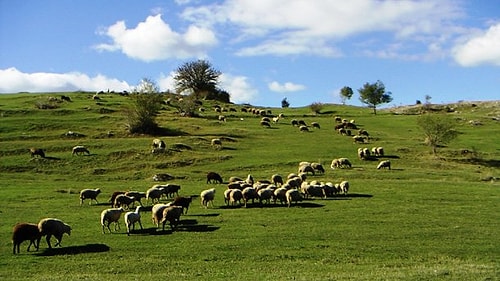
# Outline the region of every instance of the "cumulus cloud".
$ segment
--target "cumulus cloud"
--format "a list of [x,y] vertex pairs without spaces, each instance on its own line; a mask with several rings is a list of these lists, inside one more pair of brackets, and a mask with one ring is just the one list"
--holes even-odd
[[338,45],[346,38],[375,32],[379,38],[381,32],[392,36],[391,40],[397,41],[406,40],[413,43],[426,41],[424,46],[448,33],[454,32],[452,21],[462,16],[461,8],[456,1],[448,0],[421,0],[399,1],[360,0],[342,1],[332,0],[316,1],[313,6],[309,1],[299,0],[284,0],[264,1],[242,0],[226,0],[219,4],[186,8],[182,14],[185,19],[204,26],[214,26],[218,24],[226,27],[229,23],[237,32],[238,42],[250,44],[243,47],[237,54],[250,56],[272,54],[276,55],[307,54],[326,56],[337,56],[342,53],[338,51]]
[[223,89],[229,93],[231,101],[235,103],[250,103],[255,100],[258,96],[258,90],[253,87],[250,83],[247,77],[243,76],[237,76],[229,74],[221,74],[219,77],[219,81],[222,89]]
[[143,61],[149,62],[174,58],[182,59],[195,57],[196,58],[201,58],[205,57],[208,50],[217,44],[217,40],[214,32],[209,28],[196,25],[190,25],[183,34],[172,30],[168,23],[163,21],[160,14],[147,17],[145,21],[140,23],[134,28],[127,28],[125,21],[119,21],[105,29],[100,31],[99,33],[110,38],[112,43],[103,43],[93,47],[100,51],[120,51],[129,57]]
[[62,73],[48,73],[44,72],[30,73],[24,73],[14,68],[0,69],[0,80],[3,81],[0,85],[0,93],[32,92],[56,92],[81,90],[88,91],[110,90],[119,91],[130,90],[130,85],[126,82],[100,75],[93,77],[78,72]]
[[306,87],[303,85],[297,84],[290,82],[285,82],[284,84],[280,84],[279,82],[274,81],[268,84],[268,88],[272,91],[281,93],[288,92],[292,92],[304,90]]
[[500,23],[492,26],[486,31],[474,36],[466,41],[462,44],[456,46],[453,50],[453,57],[460,65],[470,67],[468,66],[488,65],[486,64],[500,66]]

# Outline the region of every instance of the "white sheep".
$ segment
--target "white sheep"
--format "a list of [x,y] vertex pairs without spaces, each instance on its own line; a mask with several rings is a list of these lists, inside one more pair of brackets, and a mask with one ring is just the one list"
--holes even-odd
[[382,160],[384,161],[380,161],[377,167],[377,169],[385,168],[389,168],[387,169],[391,170],[391,164],[389,160]]
[[268,205],[274,194],[274,189],[270,188],[271,187],[267,187],[257,191],[257,192],[259,199],[260,204],[264,203],[263,202],[263,201],[267,202]]
[[166,149],[166,144],[163,140],[156,138],[157,139],[153,139],[152,144],[152,151],[151,151],[153,154],[156,153],[164,152]]
[[46,240],[49,248],[52,248],[50,241],[50,239],[53,235],[56,238],[57,242],[54,246],[61,246],[62,238],[64,233],[70,235],[72,230],[71,226],[58,219],[54,218],[43,218],[38,224],[38,228],[42,237],[46,235]]
[[216,139],[212,139],[211,142],[211,146],[217,149],[221,149],[222,147],[222,140],[218,138],[214,138]]
[[245,182],[251,185],[255,184],[254,183],[254,180],[252,175],[250,174],[249,174],[246,179]]
[[283,179],[281,175],[277,174],[273,174],[271,178],[272,183],[277,186],[280,186],[284,184]]
[[298,172],[299,174],[304,173],[304,174],[311,173],[313,176],[315,173],[315,172],[312,166],[310,165],[303,165],[299,167]]
[[241,190],[237,189],[232,189],[229,195],[229,202],[232,206],[233,205],[237,202],[241,205],[241,200],[243,199],[243,195]]
[[105,233],[105,226],[107,227],[110,233],[111,233],[110,225],[111,223],[115,223],[115,230],[116,232],[119,228],[119,220],[121,216],[121,215],[124,211],[124,209],[120,207],[121,208],[114,208],[106,209],[101,212],[101,218],[102,232]]
[[95,199],[96,203],[99,203],[96,198],[101,192],[102,191],[98,188],[96,189],[84,189],[80,191],[80,205],[82,205],[84,200],[86,199],[90,199],[89,205],[91,205],[93,199],[94,201]]
[[215,197],[216,188],[212,188],[210,189],[209,189],[202,191],[200,195],[201,199],[201,205],[202,205],[206,208],[208,208],[209,203],[212,202],[212,208],[213,206],[213,201]]
[[126,228],[127,226],[127,235],[130,235],[131,228],[134,229],[135,229],[135,223],[138,222],[142,231],[143,227],[141,221],[141,217],[140,212],[141,206],[137,206],[135,210],[136,211],[130,211],[126,213],[125,213],[124,217]]
[[231,193],[233,189],[229,189],[229,188],[225,190],[224,193],[224,201],[226,205],[229,205],[230,197],[230,193]]
[[248,187],[244,189],[243,188],[242,193],[245,207],[247,207],[247,204],[249,200],[252,200],[252,203],[254,203],[254,200],[258,198],[258,194],[256,189],[252,187]]
[[314,129],[315,128],[320,129],[320,124],[316,122],[312,122],[311,125]]
[[90,154],[89,150],[85,147],[80,145],[81,146],[76,146],[72,148],[72,155],[78,155],[85,154],[85,153],[89,155],[90,155]]
[[16,248],[18,254],[20,251],[20,244],[24,241],[30,240],[30,243],[28,246],[27,251],[31,250],[30,249],[31,245],[34,245],[35,249],[38,250],[41,237],[41,233],[40,232],[37,224],[27,223],[17,223],[13,229],[12,241],[13,245],[13,254],[16,254]]
[[168,220],[172,230],[173,232],[176,227],[177,227],[180,221],[180,216],[181,216],[183,212],[183,208],[180,206],[169,206],[163,210],[161,224],[162,222],[162,229],[164,232],[166,223]]
[[342,194],[347,195],[348,191],[350,186],[348,181],[342,181],[339,185],[340,191]]
[[324,174],[325,172],[325,170],[322,164],[316,162],[312,162],[314,163],[311,163],[311,166],[316,172]]
[[296,204],[303,199],[302,198],[301,195],[298,189],[291,189],[286,191],[286,199],[288,207],[290,207],[292,202],[296,202],[294,203]]
[[284,203],[286,202],[286,194],[287,190],[286,187],[283,186],[279,188],[278,187],[275,191],[274,189],[274,194],[273,199],[275,204],[278,199],[282,205]]
[[155,227],[159,227],[160,221],[162,220],[163,216],[163,210],[171,205],[169,204],[164,204],[160,203],[152,206],[151,215],[152,213],[152,222],[157,226]]

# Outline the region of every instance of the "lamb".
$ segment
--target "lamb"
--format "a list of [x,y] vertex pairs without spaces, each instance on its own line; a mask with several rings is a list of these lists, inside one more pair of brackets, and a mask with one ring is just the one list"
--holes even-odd
[[87,155],[91,155],[90,154],[89,150],[85,147],[80,145],[81,146],[77,146],[73,147],[72,151],[72,155],[81,155],[86,153]]
[[151,201],[153,205],[156,201],[158,203],[161,197],[164,192],[164,187],[161,185],[155,185],[146,191],[146,200],[152,199],[151,200]]
[[170,206],[164,209],[163,210],[163,214],[161,221],[162,225],[162,229],[164,232],[166,223],[168,220],[172,230],[173,232],[176,227],[177,227],[180,221],[180,217],[184,209],[180,206]]
[[382,162],[381,160],[377,167],[377,169],[385,168],[389,168],[387,169],[391,170],[391,164],[389,160],[383,160]]
[[40,232],[41,237],[46,236],[46,239],[49,249],[52,248],[50,241],[51,237],[54,236],[58,242],[54,246],[61,246],[62,238],[64,233],[70,235],[72,230],[71,226],[58,219],[54,218],[43,218],[38,224],[38,228]]
[[35,249],[38,251],[41,238],[41,234],[38,228],[38,224],[24,223],[17,223],[13,229],[12,241],[13,245],[13,254],[16,254],[16,248],[18,254],[20,251],[20,244],[25,241],[29,240],[31,242],[28,246],[27,251],[29,252],[31,245],[34,245]]
[[31,157],[40,156],[41,158],[45,158],[45,153],[43,149],[37,148],[30,148],[30,153]]
[[82,205],[85,199],[90,199],[89,205],[91,205],[93,199],[94,201],[95,199],[96,203],[99,203],[96,198],[101,192],[102,191],[98,188],[96,189],[84,189],[80,191],[80,205]]
[[187,214],[189,207],[189,206],[192,201],[192,197],[182,197],[178,196],[176,197],[175,197],[171,205],[174,206],[181,206],[183,209],[184,214]]
[[221,139],[217,138],[213,139],[211,141],[211,146],[217,149],[221,149],[222,147],[222,143]]
[[122,207],[126,206],[126,209],[129,209],[130,204],[132,204],[136,201],[135,197],[124,195],[126,194],[119,194],[115,199],[114,206],[115,208]]
[[105,226],[107,227],[110,233],[111,233],[110,225],[111,223],[115,223],[115,230],[116,232],[118,228],[119,230],[119,220],[124,210],[121,206],[120,208],[114,208],[106,209],[101,212],[101,221],[103,235],[105,232]]
[[347,195],[349,188],[349,182],[347,181],[342,181],[339,185],[340,192],[345,195]]
[[291,190],[287,190],[286,194],[285,194],[288,207],[290,207],[292,202],[296,202],[294,203],[296,204],[303,199],[302,198],[298,189],[289,189]]
[[215,183],[222,184],[223,182],[222,178],[219,173],[213,172],[208,172],[206,177],[207,179],[207,184],[210,183]]
[[135,229],[135,223],[138,222],[142,231],[143,227],[141,221],[141,217],[140,212],[141,206],[137,206],[134,212],[130,211],[126,213],[125,212],[124,218],[127,229],[127,235],[130,235],[131,229]]
[[209,203],[212,202],[212,208],[213,206],[213,201],[215,197],[216,188],[212,188],[210,189],[209,189],[202,191],[200,195],[201,199],[201,204],[206,208],[208,208]]

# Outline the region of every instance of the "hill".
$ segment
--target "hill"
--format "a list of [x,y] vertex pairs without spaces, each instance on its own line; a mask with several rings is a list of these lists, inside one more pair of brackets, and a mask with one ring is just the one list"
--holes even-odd
[[[439,150],[439,157],[435,157],[423,142],[423,136],[415,121],[422,108],[411,107],[380,110],[376,116],[367,108],[326,104],[317,115],[308,108],[257,108],[272,116],[282,113],[284,117],[267,128],[260,124],[262,116],[241,110],[252,106],[219,104],[228,111],[215,113],[213,101],[202,101],[200,117],[182,117],[174,107],[165,104],[157,118],[159,125],[173,134],[163,136],[131,135],[127,133],[125,109],[131,102],[129,97],[116,94],[105,94],[95,101],[90,93],[53,93],[0,95],[0,175],[2,182],[0,189],[2,223],[0,227],[1,255],[0,278],[7,280],[33,278],[40,280],[95,279],[149,280],[158,278],[200,280],[226,280],[233,277],[242,280],[296,279],[303,280],[349,279],[364,280],[493,280],[499,277],[500,237],[499,187],[500,169],[498,103],[461,103],[425,109],[432,114],[448,114],[455,118],[460,134],[456,140]],[[226,184],[207,184],[205,175],[212,170],[220,174],[226,183],[231,175],[243,178],[250,174],[257,180],[270,179],[271,175],[296,173],[300,161],[319,162],[327,168],[324,174],[310,175],[307,180],[337,183],[347,179],[350,184],[350,193],[326,198],[309,198],[289,208],[276,204],[250,204],[248,208],[225,206],[223,196]],[[114,191],[138,190],[143,191],[158,183],[173,183],[181,185],[180,195],[195,197],[188,214],[182,216],[178,232],[156,230],[150,220],[151,203],[143,201],[142,223],[145,229],[127,236],[124,228],[112,234],[101,234],[99,213],[108,206],[107,200]],[[37,222],[44,217],[58,217],[74,227],[71,236],[64,236],[61,248],[49,250],[43,240],[39,252],[26,253],[26,243],[22,245],[20,255],[12,255],[10,239],[13,225],[18,222]],[[367,143],[359,144],[335,131],[335,115],[352,121],[371,135]],[[100,188],[99,204],[79,206],[78,192],[85,188]],[[369,147],[384,146],[386,156],[361,160],[357,158],[357,147]],[[201,190],[216,187],[214,207],[202,208],[197,197]],[[329,169],[332,158],[348,157],[354,166],[350,169]],[[165,153],[151,153],[152,138],[160,138],[168,144]],[[294,119],[321,126],[302,132],[290,123]],[[89,149],[90,155],[71,155],[71,148],[81,144]],[[392,170],[376,170],[378,160],[391,160]],[[30,157],[30,147],[43,148],[46,158]],[[152,181],[155,174],[169,174],[174,178],[164,182]],[[222,147],[217,149],[210,144],[212,138],[222,139]],[[226,115],[226,122],[219,121],[219,114]],[[61,100],[62,95],[69,97],[71,101]]]

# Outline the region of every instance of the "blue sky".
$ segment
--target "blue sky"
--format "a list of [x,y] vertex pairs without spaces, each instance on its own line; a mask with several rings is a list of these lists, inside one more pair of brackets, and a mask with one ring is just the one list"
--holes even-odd
[[292,107],[309,105],[314,102],[340,103],[339,90],[346,85],[356,93],[347,104],[360,105],[357,90],[366,82],[382,81],[394,99],[388,106],[413,104],[429,95],[433,104],[461,101],[500,100],[500,0],[417,0],[413,1],[351,0],[222,0],[218,1],[186,0],[106,0],[22,0],[0,0],[0,93],[69,91],[132,90],[144,78],[152,79],[164,90],[173,89],[172,76],[176,68],[189,61],[205,58],[221,73],[219,86],[229,92],[233,102],[279,107],[286,96]]

